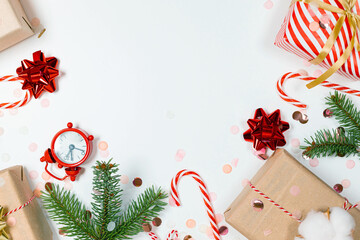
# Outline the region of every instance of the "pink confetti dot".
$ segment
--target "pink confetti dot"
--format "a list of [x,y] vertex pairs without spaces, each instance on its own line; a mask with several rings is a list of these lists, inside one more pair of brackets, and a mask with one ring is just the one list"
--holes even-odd
[[273,231],[269,229],[264,231],[264,236],[267,236],[271,234],[272,232]]
[[301,192],[299,187],[295,185],[290,188],[290,193],[291,195],[296,196],[300,194],[300,192]]
[[0,111],[0,117],[3,117],[4,115],[4,113],[1,109]]
[[36,186],[36,188],[41,190],[45,190],[45,183],[43,182],[39,182]]
[[216,201],[217,197],[217,194],[214,192],[210,192],[209,195],[210,195],[210,199],[212,202]]
[[39,18],[35,17],[31,19],[31,25],[35,27],[39,26],[40,25],[40,21]]
[[16,220],[14,217],[9,217],[6,222],[7,222],[7,224],[11,227],[15,226],[17,221]]
[[16,115],[18,113],[18,109],[17,108],[15,109],[13,108],[9,110],[9,113],[12,115]]
[[189,228],[195,228],[196,226],[196,221],[193,219],[188,219],[186,222],[186,226]]
[[39,173],[35,170],[33,170],[29,172],[29,178],[33,180],[37,179],[39,175]]
[[31,143],[28,148],[30,150],[28,151],[35,152],[37,150],[38,146],[36,143]]
[[309,163],[311,167],[317,167],[319,164],[319,160],[316,158],[312,159],[310,159]]
[[41,189],[37,188],[35,190],[34,188],[33,194],[38,198],[40,198],[42,193],[41,194]]
[[73,184],[70,182],[66,182],[64,185],[64,189],[67,190],[71,190],[73,188]]
[[291,141],[291,146],[295,148],[298,148],[300,145],[300,140],[297,138],[293,138]]
[[269,10],[269,9],[273,8],[273,4],[274,5],[272,1],[271,0],[267,0],[264,4],[264,7]]
[[344,181],[343,179],[341,183],[344,188],[349,188],[351,184],[350,180],[346,179],[344,179]]
[[19,88],[18,88],[13,91],[13,95],[17,98],[20,98],[22,96],[22,92],[24,92]]
[[0,127],[0,136],[4,134],[4,128]]
[[301,219],[302,215],[301,211],[297,210],[296,209],[293,213],[293,216],[297,218],[297,219]]
[[228,174],[232,172],[232,168],[231,165],[227,164],[225,164],[222,169],[225,174]]
[[211,227],[207,227],[206,231],[206,235],[209,237],[207,238],[214,239],[213,231]]
[[106,151],[108,148],[108,143],[105,141],[100,141],[98,145],[99,150],[104,151]]
[[101,157],[104,158],[108,158],[110,154],[108,150],[104,151],[101,151],[99,152]]
[[239,159],[238,158],[234,158],[231,162],[231,163],[233,167],[237,167]]
[[179,149],[176,154],[175,156],[175,160],[178,162],[182,161],[185,156],[185,151],[183,149]]
[[41,100],[41,105],[44,109],[45,108],[49,107],[50,103],[49,99],[45,98]]
[[320,27],[319,23],[314,21],[315,22],[311,22],[309,26],[309,29],[314,32],[316,32]]
[[176,207],[177,206],[175,201],[170,195],[169,200],[169,205],[173,207]]
[[240,130],[239,127],[234,125],[235,126],[231,126],[230,131],[231,133],[235,135],[239,133]]
[[311,66],[312,64],[307,60],[303,60],[304,65],[307,67]]
[[51,176],[46,172],[43,172],[42,175],[42,179],[46,181],[50,180]]
[[330,22],[330,18],[327,14],[323,14],[320,18],[320,21],[324,24],[329,24]]
[[129,182],[129,177],[126,175],[122,175],[120,178],[120,182],[123,184],[128,184]]
[[253,150],[253,154],[259,158],[259,159],[264,160],[261,156],[261,155],[265,155],[266,153],[266,149],[265,148],[261,148],[263,149],[256,151],[258,150]]
[[215,213],[215,218],[217,223],[221,223],[223,220],[223,215],[219,213],[217,213],[216,215]]
[[304,76],[308,76],[309,75],[307,71],[303,69],[301,69],[297,71],[300,75]]
[[245,178],[242,180],[242,186],[244,187],[248,185],[249,185],[250,182],[249,179]]
[[353,160],[347,160],[346,165],[347,168],[350,169],[354,168],[355,166],[355,161]]
[[318,69],[314,71],[313,76],[317,78],[317,77],[321,76],[323,72],[319,69]]

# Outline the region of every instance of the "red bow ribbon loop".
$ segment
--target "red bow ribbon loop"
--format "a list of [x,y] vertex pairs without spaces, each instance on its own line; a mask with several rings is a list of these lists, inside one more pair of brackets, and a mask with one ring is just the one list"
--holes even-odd
[[28,60],[26,59],[21,62],[21,67],[17,68],[17,72],[18,76],[24,79],[24,81],[22,89],[31,91],[35,98],[38,98],[45,90],[51,93],[56,90],[55,77],[59,76],[59,72],[57,68],[58,62],[57,58],[51,57],[45,58],[43,52],[38,51],[33,53],[33,61]]
[[254,149],[259,150],[268,147],[272,150],[275,150],[277,146],[284,146],[286,143],[283,133],[284,132],[289,129],[289,123],[281,120],[280,110],[279,109],[268,115],[262,108],[258,108],[255,112],[254,118],[247,121],[250,128],[243,134],[244,139],[249,142],[253,142]]

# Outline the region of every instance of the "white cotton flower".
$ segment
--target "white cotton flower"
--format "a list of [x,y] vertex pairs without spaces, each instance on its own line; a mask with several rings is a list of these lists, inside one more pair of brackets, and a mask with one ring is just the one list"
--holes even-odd
[[296,237],[294,240],[353,240],[352,233],[353,229],[355,229],[355,222],[351,215],[347,211],[342,208],[336,207],[330,208],[330,218],[325,213],[312,211],[308,214],[305,220],[300,224],[299,229],[299,233],[303,238]]

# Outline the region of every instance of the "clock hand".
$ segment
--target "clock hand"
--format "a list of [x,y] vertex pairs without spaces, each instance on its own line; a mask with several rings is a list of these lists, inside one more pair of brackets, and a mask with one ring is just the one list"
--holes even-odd
[[85,150],[84,150],[77,148],[73,148],[80,151],[81,151],[82,154],[85,154]]
[[71,150],[69,150],[69,151],[65,157],[65,159],[69,159],[69,156],[71,152]]
[[74,158],[73,160],[73,155],[72,151],[74,150],[70,150],[71,155],[71,159],[73,162]]

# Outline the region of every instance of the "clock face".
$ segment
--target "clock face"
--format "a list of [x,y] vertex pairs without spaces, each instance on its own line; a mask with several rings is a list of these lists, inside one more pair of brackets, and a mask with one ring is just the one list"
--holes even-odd
[[78,133],[74,131],[68,131],[61,133],[56,139],[54,145],[54,151],[56,155],[57,158],[64,163],[69,164],[75,164],[79,162],[85,157],[87,148],[87,143],[84,137]]

